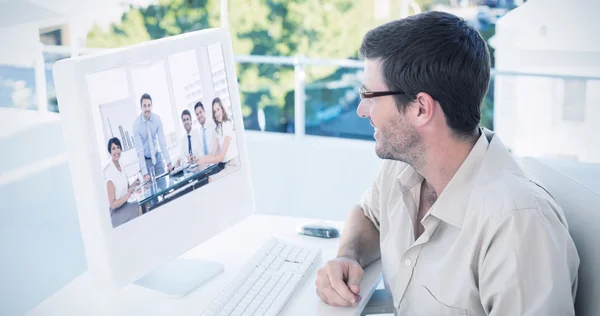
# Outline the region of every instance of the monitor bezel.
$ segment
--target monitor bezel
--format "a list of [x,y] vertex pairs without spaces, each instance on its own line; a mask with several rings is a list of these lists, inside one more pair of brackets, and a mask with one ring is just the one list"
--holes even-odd
[[[138,44],[58,61],[54,67],[54,77],[74,192],[89,272],[101,287],[120,288],[133,282],[245,218],[254,212],[254,200],[239,92],[230,35],[226,29],[208,29]],[[113,228],[111,222],[94,126],[94,122],[87,84],[86,75],[141,62],[163,59],[172,54],[187,50],[205,48],[214,43],[221,43],[228,83],[241,168],[192,192],[178,198],[123,225]],[[202,207],[211,212],[201,212]],[[199,62],[199,67],[207,66]],[[236,198],[230,198],[234,193]]]

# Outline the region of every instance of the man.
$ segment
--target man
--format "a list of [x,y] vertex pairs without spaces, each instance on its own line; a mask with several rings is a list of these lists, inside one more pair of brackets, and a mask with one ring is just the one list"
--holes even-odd
[[384,160],[375,181],[349,215],[340,242],[338,256],[319,270],[316,282],[317,293],[324,302],[338,306],[352,306],[360,300],[360,284],[364,267],[381,257],[384,281],[397,315],[573,315],[579,259],[562,211],[555,201],[542,187],[523,172],[494,132],[479,127],[481,103],[487,91],[490,78],[490,56],[485,42],[476,31],[463,20],[448,13],[428,12],[377,27],[365,35],[359,52],[365,59],[362,99],[357,111],[359,116],[369,119],[375,130],[376,154]]
[[[136,150],[138,157],[139,165],[145,181],[150,181],[150,170],[154,170],[155,176],[164,173],[164,162],[166,162],[169,172],[173,170],[170,157],[166,143],[162,122],[159,116],[152,112],[152,99],[150,95],[146,93],[141,96],[140,103],[142,113],[134,122],[133,128],[135,140]],[[157,150],[157,139],[160,146],[160,151]]]
[[190,111],[186,109],[182,112],[181,117],[184,128],[186,132],[183,136],[180,145],[180,157],[177,163],[178,167],[184,163],[191,162],[195,161],[195,157],[202,155],[202,137],[197,130],[192,128],[192,119]]
[[206,116],[205,110],[203,105],[201,102],[197,102],[194,107],[195,114],[198,121],[200,125],[202,149],[202,156],[206,156],[211,153],[213,148],[215,135],[214,134],[214,127],[207,127]]

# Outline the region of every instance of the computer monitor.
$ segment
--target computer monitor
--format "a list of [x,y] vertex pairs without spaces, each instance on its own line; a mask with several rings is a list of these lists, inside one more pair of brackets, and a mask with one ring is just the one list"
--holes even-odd
[[55,64],[53,73],[74,191],[89,271],[99,286],[118,289],[133,283],[155,289],[171,295],[184,295],[223,270],[222,264],[190,262],[177,257],[243,219],[254,211],[253,191],[244,135],[244,128],[230,35],[225,29],[209,29],[62,60]]

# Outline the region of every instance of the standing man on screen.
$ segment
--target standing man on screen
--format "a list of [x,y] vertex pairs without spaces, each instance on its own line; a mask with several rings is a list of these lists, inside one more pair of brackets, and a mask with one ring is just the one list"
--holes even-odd
[[215,137],[214,132],[214,128],[209,128],[205,125],[207,125],[205,110],[203,105],[201,102],[197,102],[194,107],[195,112],[197,120],[200,124],[200,130],[202,145],[202,156],[207,156],[210,152],[214,143],[214,139]]
[[377,176],[358,204],[350,211],[340,242],[338,256],[319,270],[316,282],[317,293],[326,304],[351,307],[360,299],[360,284],[364,267],[381,257],[384,281],[397,315],[487,315],[494,316],[517,315],[574,315],[579,258],[561,207],[541,186],[521,169],[497,135],[479,126],[482,101],[487,92],[490,79],[490,57],[486,43],[474,28],[461,18],[443,12],[427,12],[385,24],[370,31],[364,37],[359,53],[365,58],[363,85],[357,115],[369,120],[375,131],[375,152],[383,161]]
[[[164,163],[166,162],[169,172],[173,170],[170,157],[166,143],[162,122],[159,116],[152,112],[152,99],[150,95],[146,93],[141,96],[140,103],[142,114],[134,121],[133,128],[136,148],[140,169],[145,181],[150,181],[150,169],[154,169],[155,176],[164,173]],[[160,144],[160,151],[157,149]]]
[[194,157],[202,155],[202,136],[197,130],[192,128],[192,118],[191,114],[189,110],[186,109],[182,112],[181,117],[184,128],[186,132],[183,136],[180,143],[180,157],[177,163],[178,166],[184,164],[193,162],[195,159]]

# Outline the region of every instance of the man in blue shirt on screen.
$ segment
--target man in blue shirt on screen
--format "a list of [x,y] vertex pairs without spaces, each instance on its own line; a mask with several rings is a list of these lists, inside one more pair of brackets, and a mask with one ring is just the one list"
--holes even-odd
[[[169,173],[173,168],[166,143],[162,122],[160,118],[157,114],[152,113],[152,99],[150,95],[146,93],[141,96],[140,102],[142,113],[134,122],[133,128],[135,140],[135,145],[141,172],[144,177],[144,182],[149,180],[152,168],[156,177],[164,172],[164,163],[166,162]],[[160,144],[160,151],[157,149]]]
[[201,156],[206,156],[210,154],[213,149],[215,136],[214,133],[214,127],[208,127],[208,123],[206,119],[206,113],[203,105],[200,101],[195,104],[194,109],[198,123],[200,124],[200,128],[202,140],[202,151],[203,155]]

